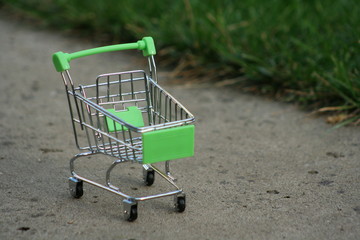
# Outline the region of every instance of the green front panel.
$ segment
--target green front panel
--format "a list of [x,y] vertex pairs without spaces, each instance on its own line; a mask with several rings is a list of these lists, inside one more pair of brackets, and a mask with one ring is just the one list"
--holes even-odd
[[181,158],[190,157],[194,155],[194,139],[195,129],[194,125],[189,125],[167,129],[153,131],[144,133],[142,137],[143,143],[143,164],[149,164],[164,161],[177,159]]

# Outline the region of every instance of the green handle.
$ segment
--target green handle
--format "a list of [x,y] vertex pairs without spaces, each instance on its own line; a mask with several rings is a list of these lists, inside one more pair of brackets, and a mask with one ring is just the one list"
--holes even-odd
[[101,47],[80,51],[72,53],[68,53],[58,52],[53,54],[53,63],[55,67],[56,71],[61,72],[70,69],[70,62],[71,60],[96,54],[115,51],[135,49],[142,50],[144,56],[151,56],[156,54],[156,51],[153,39],[152,37],[144,37],[143,39],[138,41],[135,43],[120,44]]

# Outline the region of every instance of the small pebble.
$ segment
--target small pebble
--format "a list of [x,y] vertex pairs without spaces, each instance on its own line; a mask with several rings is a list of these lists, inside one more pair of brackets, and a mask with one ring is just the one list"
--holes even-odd
[[279,191],[275,190],[268,190],[267,193],[272,194],[279,194]]

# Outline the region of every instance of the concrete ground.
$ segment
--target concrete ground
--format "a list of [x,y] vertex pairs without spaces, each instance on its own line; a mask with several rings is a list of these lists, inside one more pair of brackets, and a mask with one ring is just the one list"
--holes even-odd
[[[299,110],[294,106],[240,93],[227,88],[217,88],[213,86],[175,86],[167,83],[163,73],[159,82],[196,116],[196,157],[175,161],[172,165],[173,172],[187,194],[187,210],[183,213],[174,213],[172,206],[172,198],[165,198],[139,203],[139,218],[133,224],[122,220],[122,199],[105,191],[88,185],[84,186],[84,196],[80,199],[71,199],[68,189],[68,160],[78,152],[74,144],[65,94],[60,76],[53,68],[50,55],[57,51],[71,52],[94,47],[91,43],[67,37],[53,31],[39,30],[19,22],[0,18],[0,210],[0,239],[265,239],[360,239],[360,128],[349,127],[333,130],[324,121]],[[141,54],[134,52],[73,61],[73,77],[76,83],[93,83],[97,74],[121,70],[132,70],[144,64]],[[141,165],[128,163],[118,169],[119,176],[114,178],[125,183],[125,188],[135,193],[150,192],[166,187],[158,178],[152,187],[141,186]],[[112,159],[100,157],[84,160],[79,166],[85,174],[92,174],[90,178],[99,179]]]

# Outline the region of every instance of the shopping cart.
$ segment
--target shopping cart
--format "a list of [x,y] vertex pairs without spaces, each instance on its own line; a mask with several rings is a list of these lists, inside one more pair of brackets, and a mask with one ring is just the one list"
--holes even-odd
[[[70,193],[75,198],[80,198],[83,194],[83,181],[111,192],[123,198],[125,220],[134,221],[138,216],[137,206],[138,202],[168,196],[174,196],[175,208],[177,212],[183,212],[186,206],[185,195],[182,189],[178,187],[170,173],[169,160],[194,156],[194,116],[179,102],[158,84],[154,56],[156,52],[152,37],[145,37],[135,43],[120,44],[90,49],[72,53],[57,52],[53,56],[53,62],[56,70],[61,73],[67,97],[76,146],[81,150],[85,151],[74,156],[70,161],[70,169],[72,177],[69,178]],[[96,79],[96,83],[89,85],[81,85],[75,86],[69,72],[71,61],[78,58],[101,53],[132,49],[142,50],[144,56],[148,58],[148,71],[138,70],[101,74]],[[154,184],[155,172],[173,186],[176,190],[143,197],[136,197],[128,195],[121,191],[119,187],[112,184],[110,180],[111,172],[117,164],[130,161],[143,164],[143,174],[145,185],[149,186]],[[81,157],[87,157],[96,154],[104,154],[116,158],[107,170],[104,185],[79,175],[75,171],[75,160]],[[153,164],[165,161],[165,172],[162,171]]]

